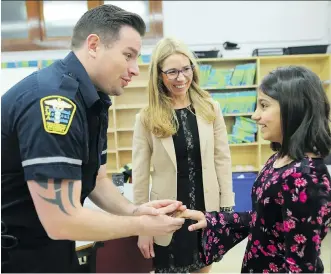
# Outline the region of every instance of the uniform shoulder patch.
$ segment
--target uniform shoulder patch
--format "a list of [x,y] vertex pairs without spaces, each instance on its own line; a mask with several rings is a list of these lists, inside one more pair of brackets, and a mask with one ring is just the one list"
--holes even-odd
[[69,129],[76,110],[76,105],[69,99],[65,97],[56,95],[51,95],[53,96],[49,96],[41,98],[40,103],[41,110],[44,128],[46,132],[63,135],[66,135]]

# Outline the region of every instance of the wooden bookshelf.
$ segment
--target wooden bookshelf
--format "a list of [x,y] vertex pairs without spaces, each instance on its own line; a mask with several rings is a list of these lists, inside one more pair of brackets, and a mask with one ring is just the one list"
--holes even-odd
[[[148,104],[148,98],[147,85],[149,64],[139,64],[140,74],[129,86],[125,88],[124,94],[118,97],[112,97],[113,105],[109,111],[108,146],[108,155],[107,169],[109,175],[118,172],[121,167],[126,164],[132,162],[132,139],[135,120],[135,116],[142,108]],[[226,58],[198,59],[199,64],[210,64],[216,68],[234,68],[237,64],[256,63],[256,73],[254,85],[221,88],[213,89],[214,88],[205,89],[212,93],[219,92],[230,92],[234,91],[239,92],[243,90],[257,90],[258,86],[265,75],[277,67],[291,65],[299,65],[306,66],[317,74],[324,83],[323,85],[330,101],[331,97],[331,54],[317,54],[313,55],[303,55],[260,57],[235,58],[231,59]],[[259,129],[256,135],[256,141],[252,143],[240,144],[231,144],[230,147],[232,159],[232,172],[258,172],[272,153],[268,141],[263,140]],[[233,114],[225,114],[224,116],[228,132],[231,132],[234,121],[236,116],[241,116],[250,117],[253,113],[237,113]]]

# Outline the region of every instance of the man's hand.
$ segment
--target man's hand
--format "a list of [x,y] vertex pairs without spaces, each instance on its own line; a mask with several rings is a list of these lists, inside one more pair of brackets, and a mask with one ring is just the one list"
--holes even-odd
[[207,226],[207,222],[204,213],[200,211],[187,209],[186,210],[178,214],[176,214],[176,217],[181,218],[191,219],[196,221],[198,222],[194,224],[189,226],[188,229],[190,231],[194,231],[200,229],[206,228]]
[[185,210],[186,206],[182,205],[182,202],[177,201],[173,200],[155,200],[135,207],[133,211],[133,215],[137,216],[146,215],[155,215],[153,216],[160,215],[172,215],[176,212],[181,212]]
[[138,218],[140,218],[141,228],[139,232],[139,236],[160,236],[170,234],[181,228],[185,221],[185,219],[183,218],[172,217],[165,215],[161,215],[161,214],[156,216],[146,215],[139,216]]

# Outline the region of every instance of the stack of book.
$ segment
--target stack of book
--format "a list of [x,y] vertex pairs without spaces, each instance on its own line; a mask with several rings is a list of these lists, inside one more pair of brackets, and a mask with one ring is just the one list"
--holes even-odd
[[228,141],[230,144],[247,143],[251,143],[256,141],[257,124],[254,120],[244,117],[236,117],[235,122],[235,123],[232,129],[232,133],[228,135]]
[[255,77],[256,71],[256,63],[248,63],[250,64],[238,65],[236,66],[232,75],[231,80],[231,85],[234,86],[242,86],[253,85]]
[[228,69],[214,68],[210,65],[199,65],[200,73],[200,84],[203,88],[210,89],[220,89],[233,86],[242,86],[253,85],[254,83],[256,71],[256,63],[250,63],[246,64],[238,65],[236,67]]
[[254,112],[256,107],[257,93],[255,90],[252,91],[248,90],[246,91],[234,92],[222,93],[224,92],[216,93],[211,93],[211,97],[220,104],[223,115],[230,114],[235,114],[239,113],[245,114]]

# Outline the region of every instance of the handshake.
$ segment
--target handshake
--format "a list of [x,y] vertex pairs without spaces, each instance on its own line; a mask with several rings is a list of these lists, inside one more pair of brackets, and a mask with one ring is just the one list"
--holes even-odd
[[197,221],[197,223],[193,224],[188,227],[188,231],[192,231],[206,227],[207,223],[203,212],[194,210],[187,209],[185,205],[180,202],[172,200],[156,200],[137,207],[134,214],[140,216],[143,225],[140,231],[137,245],[145,259],[147,259],[155,257],[153,242],[153,236],[158,236],[172,233],[181,228],[185,221],[185,219],[191,219]]
[[192,219],[198,222],[188,227],[189,231],[192,231],[206,227],[207,223],[203,212],[194,210],[187,209],[185,205],[182,204],[182,202],[171,200],[156,200],[141,205],[135,208],[133,212],[134,216],[140,216],[142,226],[141,227],[139,235],[144,236],[157,236],[164,235],[172,233],[181,228],[185,221],[185,219]]

